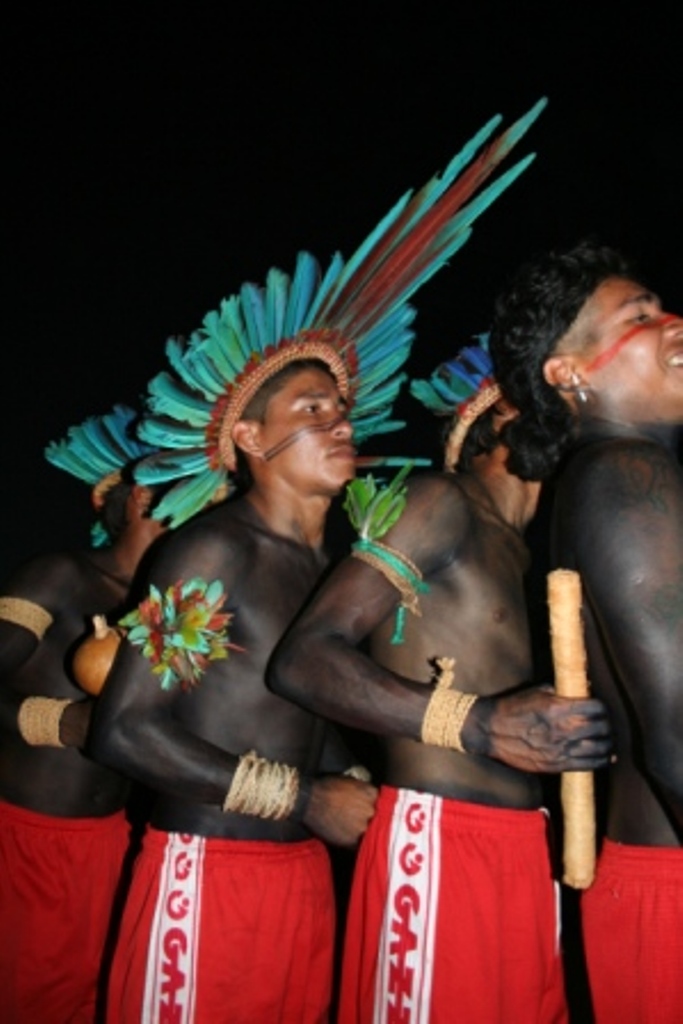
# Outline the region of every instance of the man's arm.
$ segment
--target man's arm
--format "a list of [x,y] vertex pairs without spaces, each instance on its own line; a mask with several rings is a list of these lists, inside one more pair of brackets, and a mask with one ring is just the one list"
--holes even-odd
[[[178,680],[167,688],[162,687],[160,674],[154,672],[151,658],[128,639],[123,639],[100,696],[92,720],[88,749],[95,759],[161,793],[198,803],[221,805],[229,788],[238,759],[189,729],[175,712],[184,692]],[[209,527],[193,527],[169,538],[150,566],[147,581],[140,586],[143,597],[148,597],[153,586],[160,595],[177,582],[198,578],[208,584],[217,579],[221,581],[225,594],[231,596],[235,576],[242,569],[240,548]],[[201,702],[201,688],[211,685],[213,675],[225,667],[225,661],[208,662],[196,694]],[[239,653],[229,652],[228,661]]]
[[[241,758],[199,737],[173,718],[174,695],[163,692],[142,655],[124,641],[97,703],[90,732],[88,750],[98,760],[123,774],[141,781],[152,790],[195,803],[224,807]],[[376,793],[373,787],[351,778],[302,776],[298,801],[288,817],[299,821],[328,842],[344,846],[354,846],[366,828],[371,815]]]
[[159,792],[196,802],[221,805],[230,785],[237,759],[191,732],[174,717],[174,707],[178,698],[177,690],[164,691],[148,660],[140,651],[124,639],[101,693],[92,718],[88,750],[95,759]]
[[[421,739],[423,722],[433,687],[390,671],[365,654],[358,645],[395,611],[401,596],[381,572],[357,558],[349,557],[339,565],[278,647],[270,668],[269,684],[276,693],[347,726],[385,736]],[[523,771],[591,770],[605,765],[610,748],[609,729],[603,704],[594,700],[566,700],[541,687],[518,693],[478,699],[467,715],[460,738],[467,752],[493,757]],[[385,542],[409,557],[427,579],[453,555],[456,509],[439,488],[418,482],[412,488],[408,505],[397,525],[388,534]],[[448,549],[444,549],[443,537],[451,537]]]
[[354,753],[336,725],[329,720],[320,718],[316,720],[320,730],[321,743],[319,753],[316,753],[317,771],[321,774],[347,775],[358,778],[370,779],[370,771],[362,764],[362,758]]
[[67,592],[70,583],[68,559],[58,556],[47,556],[32,560],[19,567],[0,587],[0,677],[5,681],[11,678],[33,655],[59,613],[60,594]]
[[[233,810],[226,802],[239,768],[244,768],[243,758],[201,737],[176,713],[181,700],[192,700],[196,694],[184,695],[179,686],[164,690],[147,657],[128,640],[123,640],[94,710],[87,751],[97,760],[157,792],[191,803]],[[286,816],[303,824],[327,841],[350,846],[355,845],[371,814],[374,792],[355,780],[338,778],[318,780],[301,773],[296,803]],[[169,543],[151,570],[151,577],[161,593],[176,580],[198,577],[209,581],[219,577],[229,595],[235,573],[242,571],[239,549],[231,552],[225,538],[199,533],[190,545]],[[197,688],[213,686],[213,676],[225,666],[225,661],[210,662]],[[239,651],[231,651],[228,658],[240,658]],[[226,685],[225,677],[218,684]]]
[[[35,558],[19,567],[3,585],[0,592],[0,730],[15,734],[20,733],[19,712],[27,698],[41,698],[45,711],[49,713],[49,701],[67,697],[77,699],[65,669],[66,648],[72,638],[73,626],[63,621],[70,594],[78,586],[73,561],[68,555],[53,554]],[[65,721],[75,723],[82,713],[67,706],[55,728],[61,742],[70,745],[69,730],[63,728]],[[78,704],[89,704],[84,694]],[[78,735],[82,740],[83,732],[79,727]],[[35,659],[35,668],[31,668],[31,659]]]

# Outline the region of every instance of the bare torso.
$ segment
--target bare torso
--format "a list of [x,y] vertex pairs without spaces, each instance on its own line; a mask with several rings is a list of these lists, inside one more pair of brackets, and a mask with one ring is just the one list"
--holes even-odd
[[[575,453],[559,484],[556,506],[554,536],[557,563],[580,571],[584,589],[585,623],[589,670],[593,692],[608,705],[614,731],[616,760],[609,768],[606,834],[615,841],[641,845],[680,846],[681,826],[675,819],[683,803],[679,775],[683,777],[677,722],[682,709],[680,656],[681,626],[680,586],[683,546],[680,515],[683,508],[683,478],[674,458],[661,445],[636,437],[599,437]],[[659,759],[665,766],[661,772],[655,767]]]
[[0,717],[0,798],[31,810],[60,817],[99,817],[119,811],[125,804],[130,789],[127,780],[73,748],[57,749],[27,745],[16,731],[16,712],[19,701],[28,695],[83,700],[87,696],[74,682],[70,673],[71,657],[76,646],[91,629],[91,616],[113,610],[122,603],[127,588],[125,582],[100,569],[108,563],[102,553],[79,553],[40,557],[18,571],[6,592],[32,599],[52,614],[53,622],[39,644],[26,629],[7,622],[0,622],[0,668],[6,713]]
[[[126,716],[144,718],[146,734],[130,748],[130,773],[150,786],[157,794],[151,817],[151,825],[164,830],[223,837],[294,840],[311,835],[302,825],[289,820],[281,822],[224,813],[215,798],[208,797],[215,787],[215,773],[224,768],[216,754],[220,751],[238,756],[253,749],[265,758],[314,772],[318,754],[316,717],[270,692],[264,682],[266,666],[274,646],[314,588],[327,562],[323,552],[270,531],[247,499],[239,499],[212,510],[184,528],[181,536],[169,538],[164,552],[153,567],[153,583],[161,590],[180,579],[222,580],[227,596],[227,609],[233,616],[229,629],[230,641],[242,649],[230,651],[228,659],[212,662],[197,686],[189,690],[176,689],[163,695],[156,679],[151,681],[142,654],[125,642],[120,653],[121,675],[139,677],[139,688],[113,685],[111,694],[107,683],[106,723],[125,730]],[[174,728],[168,731],[168,715],[173,719]]]
[[[431,681],[436,657],[455,658],[454,688],[488,697],[530,681],[532,671],[531,648],[524,593],[524,574],[528,566],[528,551],[519,532],[502,519],[481,490],[465,477],[440,477],[435,493],[429,486],[419,490],[402,529],[403,535],[412,522],[422,522],[424,530],[430,530],[428,506],[452,504],[451,534],[448,517],[441,513],[433,528],[438,530],[441,553],[426,580],[430,591],[420,596],[421,617],[407,616],[404,645],[390,644],[393,619],[384,622],[373,634],[372,656],[391,670],[410,678]],[[387,739],[387,783],[491,805],[526,808],[539,806],[541,797],[537,778],[490,759],[427,746],[411,739]]]

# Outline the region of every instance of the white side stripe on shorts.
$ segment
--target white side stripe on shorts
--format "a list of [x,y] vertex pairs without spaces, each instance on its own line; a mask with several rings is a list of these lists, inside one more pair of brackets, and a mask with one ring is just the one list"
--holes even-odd
[[429,1024],[434,961],[434,940],[439,900],[441,857],[440,825],[442,798],[428,794],[400,791],[393,815],[389,854],[389,884],[378,959],[373,1024],[390,1024],[399,1020],[408,1024]]
[[149,945],[142,1013],[142,1024],[155,1024],[162,1020],[171,1020],[178,1024],[191,1024],[194,1019],[195,976],[201,905],[202,872],[204,856],[205,840],[200,837],[171,833],[168,837]]

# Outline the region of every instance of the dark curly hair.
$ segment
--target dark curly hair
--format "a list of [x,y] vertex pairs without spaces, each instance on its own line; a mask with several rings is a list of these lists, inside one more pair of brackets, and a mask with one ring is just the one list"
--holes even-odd
[[522,479],[544,480],[551,476],[571,443],[575,429],[575,421],[567,404],[545,380],[542,367],[576,319],[584,304],[602,283],[610,277],[634,278],[633,268],[618,251],[587,239],[564,251],[551,251],[522,266],[496,299],[490,338],[490,347],[496,378],[507,397],[520,411],[519,417],[507,424],[501,435],[510,450],[508,468]]

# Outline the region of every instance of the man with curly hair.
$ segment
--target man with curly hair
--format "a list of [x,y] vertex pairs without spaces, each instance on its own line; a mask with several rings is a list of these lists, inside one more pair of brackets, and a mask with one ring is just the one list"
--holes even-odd
[[523,412],[504,428],[510,470],[526,480],[557,480],[553,517],[553,562],[579,572],[582,584],[589,674],[595,694],[608,704],[614,726],[616,759],[609,769],[605,832],[595,882],[582,896],[583,934],[597,1024],[655,1021],[670,1024],[681,1019],[683,975],[678,939],[683,921],[683,748],[679,734],[683,711],[681,640],[683,636],[683,480],[676,449],[683,417],[683,318],[663,311],[660,300],[617,251],[584,241],[568,250],[550,252],[521,268],[497,298],[490,343],[497,377],[507,396]]

